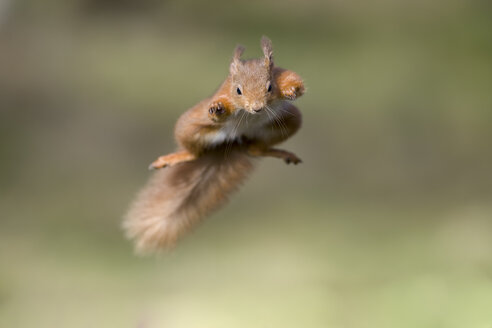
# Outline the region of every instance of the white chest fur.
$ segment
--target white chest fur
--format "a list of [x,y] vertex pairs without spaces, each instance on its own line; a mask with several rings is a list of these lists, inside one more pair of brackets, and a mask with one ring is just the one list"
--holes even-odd
[[241,137],[245,137],[253,139],[265,137],[272,132],[266,126],[274,120],[274,116],[281,116],[280,106],[282,106],[281,102],[270,104],[269,109],[265,108],[259,113],[252,114],[244,110],[239,110],[232,114],[220,130],[211,135],[211,143],[215,145],[235,140],[240,140]]

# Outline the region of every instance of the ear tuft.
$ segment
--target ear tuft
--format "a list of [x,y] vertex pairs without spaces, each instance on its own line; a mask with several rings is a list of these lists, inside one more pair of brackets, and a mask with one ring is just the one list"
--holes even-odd
[[237,45],[234,51],[233,60],[240,60],[241,55],[244,53],[245,49],[243,46],[239,45]]
[[271,40],[267,37],[266,36],[262,36],[261,40],[261,44],[262,50],[264,54],[265,58],[265,62],[267,65],[268,66],[272,66],[273,64],[273,53],[272,44]]
[[233,55],[232,61],[230,65],[230,73],[233,74],[237,73],[238,69],[238,65],[239,65],[241,60],[240,58],[243,53],[244,53],[245,49],[243,46],[239,45],[235,48]]

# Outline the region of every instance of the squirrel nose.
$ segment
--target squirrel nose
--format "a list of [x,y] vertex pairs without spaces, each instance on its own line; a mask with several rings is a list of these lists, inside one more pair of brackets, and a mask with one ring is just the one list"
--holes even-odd
[[251,109],[255,112],[257,113],[261,111],[264,106],[262,103],[258,102],[254,102],[251,106]]

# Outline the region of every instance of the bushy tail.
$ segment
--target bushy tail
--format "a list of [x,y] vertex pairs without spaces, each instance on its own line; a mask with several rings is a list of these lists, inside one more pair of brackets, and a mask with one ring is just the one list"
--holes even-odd
[[161,250],[174,245],[179,238],[192,228],[191,227],[209,213],[217,208],[227,200],[228,195],[239,187],[253,167],[251,162],[247,155],[238,151],[227,155],[212,153],[204,155],[193,161],[179,164],[175,166],[158,170],[150,179],[146,186],[140,191],[130,208],[123,223],[127,236],[135,241],[135,248],[138,253],[147,253]]

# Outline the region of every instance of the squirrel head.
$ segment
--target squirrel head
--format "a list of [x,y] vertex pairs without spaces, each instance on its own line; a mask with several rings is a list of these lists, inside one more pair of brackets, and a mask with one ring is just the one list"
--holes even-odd
[[261,111],[274,97],[274,91],[276,87],[272,78],[273,58],[272,44],[270,39],[263,35],[261,42],[261,46],[264,54],[263,58],[244,60],[240,58],[245,49],[241,46],[237,46],[234,51],[233,59],[230,65],[231,89],[231,97],[236,107],[244,109],[251,113],[256,113]]

